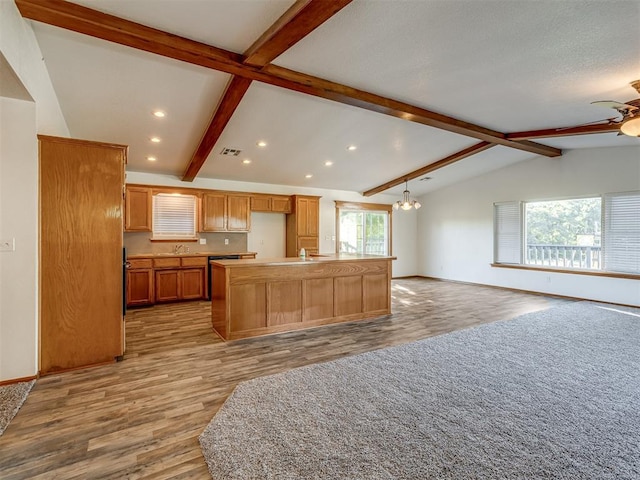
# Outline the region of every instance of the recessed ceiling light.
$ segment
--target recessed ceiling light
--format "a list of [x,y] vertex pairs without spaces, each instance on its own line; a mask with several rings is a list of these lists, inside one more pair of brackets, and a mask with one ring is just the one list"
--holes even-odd
[[154,156],[148,156],[146,157],[148,161],[154,162],[158,159]]
[[304,175],[306,176],[304,177],[308,179],[313,177],[313,176],[312,174],[311,174]]
[[333,165],[333,162],[331,161],[325,161],[324,164],[325,166],[329,166]]
[[150,141],[154,143],[158,143],[162,140],[158,137],[152,137],[151,139],[150,137]]
[[166,116],[165,112],[160,110],[157,110],[153,112],[154,117],[163,118]]
[[351,145],[347,147],[348,152],[349,151],[353,151],[357,149],[357,146],[353,145]]
[[261,141],[257,142],[257,144],[259,147],[266,147],[267,145],[268,144],[264,141]]
[[244,164],[250,164],[252,161],[249,159],[245,159],[241,162]]

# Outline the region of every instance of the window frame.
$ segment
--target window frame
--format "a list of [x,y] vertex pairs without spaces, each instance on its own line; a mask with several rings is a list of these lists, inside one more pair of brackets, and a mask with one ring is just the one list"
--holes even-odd
[[[152,236],[151,241],[156,242],[196,241],[198,238],[198,230],[199,200],[198,195],[189,193],[170,192],[166,191],[160,191],[152,194],[152,232]],[[158,223],[156,220],[156,199],[160,196],[174,197],[176,196],[193,198],[193,234],[168,235],[163,233],[159,233],[155,230]]]
[[335,250],[336,254],[340,254],[340,211],[342,210],[367,212],[378,212],[387,214],[388,236],[387,255],[392,256],[392,209],[393,211],[392,205],[356,202],[340,201],[335,201],[335,231],[336,235]]
[[[630,192],[616,192],[603,194],[575,196],[540,200],[526,200],[507,202],[493,202],[493,232],[494,236],[493,240],[494,254],[491,266],[499,268],[506,268],[561,273],[632,279],[640,279],[640,273],[634,273],[610,270],[606,269],[606,263],[604,259],[604,250],[607,240],[605,231],[605,200],[607,197],[640,195],[640,191],[634,191]],[[591,198],[599,198],[601,199],[601,244],[602,248],[601,261],[604,267],[600,269],[587,269],[532,265],[525,263],[526,231],[525,204],[546,201],[556,201]],[[496,207],[499,205],[508,204],[518,203],[521,205],[519,211],[520,216],[518,220],[520,227],[521,246],[520,259],[520,263],[501,263],[497,261],[497,247],[498,239],[496,221]]]

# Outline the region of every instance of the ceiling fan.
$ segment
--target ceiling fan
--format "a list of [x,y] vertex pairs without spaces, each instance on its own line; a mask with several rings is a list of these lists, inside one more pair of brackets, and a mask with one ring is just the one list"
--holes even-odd
[[[640,137],[640,98],[625,103],[621,103],[616,101],[607,100],[603,101],[595,101],[590,104],[616,109],[622,116],[620,123],[620,133],[623,134],[634,137]],[[636,80],[630,84],[640,95],[640,80]]]

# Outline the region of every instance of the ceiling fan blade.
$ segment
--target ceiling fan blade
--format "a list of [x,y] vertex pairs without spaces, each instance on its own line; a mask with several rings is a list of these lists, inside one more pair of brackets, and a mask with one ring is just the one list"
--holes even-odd
[[617,118],[615,117],[610,117],[608,118],[607,118],[595,121],[583,123],[584,124],[574,125],[569,127],[565,127],[557,128],[558,131],[581,127],[586,126],[604,124],[612,124],[617,123]]
[[638,109],[636,106],[615,101],[609,100],[605,100],[601,101],[595,101],[590,103],[593,105],[600,106],[608,108],[612,108],[620,111],[621,110],[632,111]]

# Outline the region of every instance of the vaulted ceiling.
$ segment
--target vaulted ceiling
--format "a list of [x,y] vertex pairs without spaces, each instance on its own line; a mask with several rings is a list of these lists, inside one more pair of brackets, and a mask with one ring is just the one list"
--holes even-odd
[[[640,77],[640,0],[559,1],[555,0],[414,0],[293,1],[269,0],[80,0],[73,4],[56,0],[15,0],[24,17],[30,18],[68,126],[73,137],[130,145],[128,170],[161,173],[188,179],[199,177],[365,192],[401,193],[403,178],[415,178],[409,185],[414,196],[540,154],[557,158],[563,149],[640,145],[638,139],[617,135],[617,128],[605,125],[552,132],[548,129],[571,127],[617,116],[617,112],[589,104],[596,100],[630,101],[638,95],[628,84]],[[242,150],[238,156],[220,155],[223,148]],[[153,117],[156,109],[167,113],[164,118]]]

